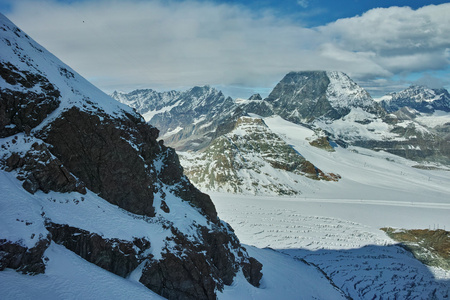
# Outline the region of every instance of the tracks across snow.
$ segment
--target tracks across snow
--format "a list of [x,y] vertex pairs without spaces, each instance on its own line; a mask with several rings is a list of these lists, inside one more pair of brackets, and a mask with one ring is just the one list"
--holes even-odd
[[282,197],[258,197],[224,194],[211,194],[221,218],[231,224],[242,243],[262,248],[269,247],[277,251],[306,262],[322,271],[337,288],[353,299],[373,299],[387,298],[410,299],[447,299],[450,295],[450,273],[439,269],[427,267],[414,258],[411,254],[388,237],[379,227],[390,226],[401,228],[422,228],[437,226],[450,228],[448,216],[450,205],[445,203],[430,203],[378,200],[290,198]]

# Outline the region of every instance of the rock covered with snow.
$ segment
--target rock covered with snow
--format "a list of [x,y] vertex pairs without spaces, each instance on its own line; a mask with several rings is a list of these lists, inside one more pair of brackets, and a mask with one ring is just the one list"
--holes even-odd
[[0,72],[0,182],[2,193],[1,206],[10,208],[1,211],[0,251],[0,269],[13,268],[30,273],[45,272],[45,251],[53,243],[60,244],[94,264],[123,277],[131,276],[155,292],[169,298],[198,299],[216,299],[216,292],[231,284],[236,274],[241,271],[252,285],[259,286],[261,264],[248,256],[229,226],[220,220],[210,198],[195,188],[184,175],[176,152],[157,140],[158,130],[144,121],[133,109],[107,96],[35,42],[6,18],[0,14],[1,67]]
[[265,195],[294,195],[301,194],[305,181],[312,180],[338,181],[339,176],[334,174],[327,174],[313,165],[269,129],[262,119],[250,117],[240,117],[235,123],[232,131],[214,140],[206,149],[199,153],[181,153],[181,160],[187,175],[193,182],[203,190],[210,191],[218,191],[231,193]]
[[450,93],[445,89],[434,89],[423,86],[410,86],[410,87],[402,91],[395,93],[391,93],[381,98],[380,104],[389,112],[394,112],[404,107],[408,107],[423,113],[431,113],[437,110],[448,112],[450,112]]
[[150,124],[158,128],[161,132],[161,136],[168,144],[177,149],[190,150],[196,150],[204,147],[208,145],[212,139],[211,134],[213,134],[219,124],[225,119],[229,117],[227,113],[231,111],[234,106],[233,100],[229,97],[225,97],[222,92],[215,89],[209,86],[197,86],[183,92],[157,92],[150,90],[137,90],[127,94],[112,93],[112,97],[134,108],[143,115]]
[[311,71],[305,71],[301,72],[290,72],[280,81],[266,99],[266,101],[272,104],[275,113],[288,120],[298,123],[302,122],[305,123],[311,122],[318,118],[337,119],[344,116],[350,112],[351,108],[359,107],[374,113],[380,112],[378,105],[365,90],[360,87],[345,74],[341,72]]

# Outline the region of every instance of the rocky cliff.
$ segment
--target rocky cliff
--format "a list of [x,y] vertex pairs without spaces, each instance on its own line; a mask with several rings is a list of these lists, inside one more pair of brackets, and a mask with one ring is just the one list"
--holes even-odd
[[[184,175],[176,152],[157,140],[159,132],[132,109],[115,101],[97,89],[35,42],[3,16],[0,16],[1,53],[0,66],[0,168],[3,196],[1,204],[11,208],[2,212],[2,228],[7,228],[0,237],[0,270],[11,268],[32,274],[45,272],[46,250],[52,243],[60,244],[90,262],[120,276],[127,277],[139,267],[138,280],[151,290],[170,299],[216,299],[216,292],[231,284],[237,272],[241,271],[252,285],[259,286],[262,265],[247,254],[230,227],[219,219],[210,198],[196,189]],[[22,209],[20,205],[34,209]],[[121,228],[129,228],[125,233]]]
[[382,111],[367,92],[350,79],[347,75],[341,72],[311,71],[304,71],[302,72],[290,72],[277,84],[273,90],[265,100],[272,104],[274,113],[279,115],[285,119],[297,123],[309,123],[318,118],[338,119],[346,115],[350,112],[351,108],[358,107],[370,112],[377,113]]

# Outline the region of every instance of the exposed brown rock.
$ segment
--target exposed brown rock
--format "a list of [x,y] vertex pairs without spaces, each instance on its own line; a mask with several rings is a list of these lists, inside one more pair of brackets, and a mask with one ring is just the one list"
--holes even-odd
[[50,244],[50,234],[45,237],[41,237],[33,248],[28,248],[18,243],[15,243],[5,239],[0,239],[0,272],[6,268],[12,268],[25,274],[36,275],[34,274],[44,273],[45,269],[43,258],[44,253]]
[[262,269],[262,264],[254,258],[250,256],[249,261],[249,262],[244,265],[243,268],[243,272],[245,277],[249,283],[256,287],[260,287],[260,279],[261,281],[263,275],[261,271]]
[[[136,239],[132,242],[118,239],[117,238],[109,239],[103,237],[95,233],[88,232],[88,231],[66,225],[57,224],[49,222],[46,227],[48,231],[52,234],[53,241],[64,246],[88,261],[95,264],[100,267],[117,275],[125,277],[131,273],[139,264],[144,259],[143,252],[150,248],[150,242],[145,239]],[[140,250],[136,251],[136,246]]]
[[45,144],[40,144],[36,142],[32,145],[30,150],[26,152],[23,157],[16,153],[12,153],[10,157],[6,159],[7,172],[18,169],[18,178],[24,180],[23,186],[25,190],[33,194],[39,189],[47,193],[50,191],[63,192],[61,193],[75,191],[83,194],[87,193],[83,183],[76,178],[64,167],[60,161],[51,154],[48,148]]
[[[153,161],[161,150],[155,139],[158,133],[156,129],[141,123],[137,120],[128,118],[120,119],[112,119],[105,116],[103,121],[99,116],[82,111],[75,107],[65,112],[48,127],[43,137],[46,142],[52,144],[52,153],[56,155],[68,169],[84,182],[88,188],[109,202],[133,213],[150,216],[154,215],[153,201],[155,174],[149,173],[153,168]],[[132,144],[133,140],[139,149],[135,149]]]
[[19,132],[24,132],[29,133],[31,129],[38,125],[52,112],[58,107],[60,103],[59,99],[60,93],[47,79],[39,74],[26,71],[20,71],[11,64],[0,62],[0,76],[7,82],[12,85],[21,85],[25,88],[30,88],[37,86],[42,90],[42,94],[32,91],[17,91],[6,89],[0,89],[0,137],[5,137],[13,135]]

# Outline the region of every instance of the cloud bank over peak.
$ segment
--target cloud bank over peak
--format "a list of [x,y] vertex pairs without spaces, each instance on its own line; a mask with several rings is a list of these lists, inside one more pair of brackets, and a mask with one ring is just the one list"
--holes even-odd
[[[221,4],[205,1],[113,1],[99,0],[75,2],[68,4],[52,1],[16,1],[11,4],[13,8],[9,18],[47,48],[105,91],[120,89],[125,91],[138,88],[174,89],[206,84],[239,87],[258,90],[273,86],[286,73],[293,70],[339,70],[345,72],[367,87],[376,87],[382,77],[389,88],[391,76],[404,76],[416,72],[427,72],[450,69],[450,4],[433,5],[414,10],[407,7],[396,7],[373,9],[360,16],[343,19],[315,28],[307,28],[288,18],[281,18],[271,10],[256,11],[240,4]],[[447,84],[450,79],[446,72],[441,81]],[[299,6],[307,5],[309,1],[298,1]]]

